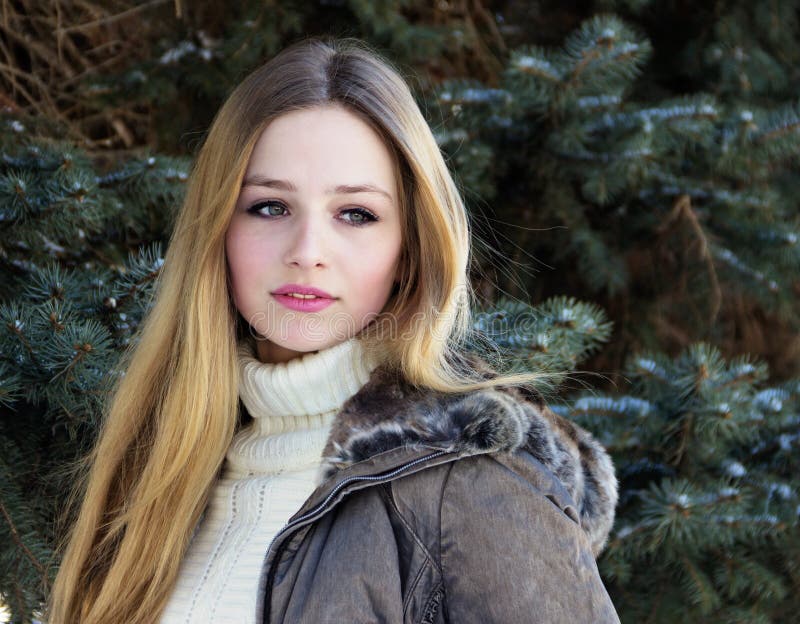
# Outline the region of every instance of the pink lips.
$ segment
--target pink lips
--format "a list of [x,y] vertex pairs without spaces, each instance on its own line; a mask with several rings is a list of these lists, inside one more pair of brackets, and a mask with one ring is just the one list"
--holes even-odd
[[[277,301],[287,308],[298,311],[313,312],[321,310],[332,304],[336,299],[331,295],[317,288],[295,284],[285,284],[271,293]],[[300,298],[291,296],[290,293],[306,295],[314,295],[314,298]]]

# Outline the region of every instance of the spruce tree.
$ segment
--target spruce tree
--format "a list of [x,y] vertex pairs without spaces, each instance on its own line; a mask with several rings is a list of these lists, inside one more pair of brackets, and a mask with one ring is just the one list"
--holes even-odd
[[13,133],[4,135],[0,173],[0,354],[0,593],[18,621],[27,621],[43,600],[58,566],[52,555],[67,496],[73,485],[71,467],[86,453],[95,437],[109,383],[119,372],[114,367],[122,352],[135,340],[137,327],[149,304],[153,284],[159,273],[165,236],[169,232],[172,210],[182,195],[188,169],[185,160],[156,156],[133,157],[118,167],[106,170],[78,148],[55,140],[28,140],[20,120],[7,117],[0,122]]
[[[794,190],[798,181],[796,159],[800,146],[800,111],[794,93],[768,90],[797,80],[791,55],[773,59],[772,72],[782,71],[783,82],[775,85],[749,77],[762,91],[742,94],[730,83],[732,70],[719,59],[719,78],[690,93],[669,93],[647,73],[654,49],[642,30],[612,15],[597,15],[581,23],[557,48],[525,44],[511,50],[501,80],[494,86],[470,79],[449,79],[429,94],[429,110],[439,113],[440,139],[460,177],[481,230],[490,231],[493,241],[506,238],[514,244],[486,245],[485,255],[512,254],[502,283],[515,295],[570,290],[613,307],[630,334],[624,344],[656,349],[680,336],[686,344],[698,339],[736,343],[730,332],[737,310],[745,300],[775,318],[792,339],[800,326],[796,276],[800,265],[800,222]],[[753,19],[757,26],[783,18],[786,12],[756,3],[733,21],[740,28]],[[543,277],[511,269],[531,258],[573,269],[559,284],[555,272]],[[703,54],[713,60],[733,43],[720,39],[709,42]],[[764,68],[753,63],[737,66],[741,81]],[[786,30],[797,34],[796,21],[786,19]],[[763,59],[765,52],[756,48],[748,53]],[[720,36],[733,36],[720,24]],[[733,15],[722,21],[730,27]]]
[[794,621],[799,607],[796,589],[800,584],[800,533],[798,529],[800,472],[800,381],[769,384],[767,365],[745,355],[726,361],[714,346],[697,342],[673,359],[659,353],[643,352],[631,356],[624,371],[632,383],[628,393],[604,396],[593,393],[573,398],[560,411],[594,432],[612,454],[621,490],[614,530],[600,562],[602,574],[623,622],[673,623],[678,622],[780,623]]

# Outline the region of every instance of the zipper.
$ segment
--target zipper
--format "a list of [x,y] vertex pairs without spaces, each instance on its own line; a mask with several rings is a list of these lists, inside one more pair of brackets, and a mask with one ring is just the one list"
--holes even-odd
[[[271,550],[272,546],[282,535],[316,515],[321,513],[339,491],[348,484],[358,481],[386,481],[418,464],[452,452],[448,451],[438,451],[404,464],[387,473],[376,475],[365,475],[348,477],[342,481],[327,495],[325,499],[312,509],[284,526],[272,539],[268,548],[267,553]],[[275,573],[280,557],[288,542],[284,542],[276,553],[271,564],[267,580],[263,611],[263,623],[268,624],[270,619],[272,585]]]

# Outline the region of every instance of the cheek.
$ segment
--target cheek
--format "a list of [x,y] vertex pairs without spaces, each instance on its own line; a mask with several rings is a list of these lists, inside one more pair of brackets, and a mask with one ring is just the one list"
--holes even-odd
[[382,253],[377,253],[365,258],[360,262],[354,265],[355,270],[349,281],[357,287],[360,297],[360,307],[367,309],[378,309],[382,308],[391,291],[395,275],[397,255],[386,256],[384,248]]
[[238,306],[247,302],[249,293],[259,286],[259,267],[263,267],[265,263],[254,240],[240,235],[235,228],[231,228],[226,235],[226,256],[230,278],[232,293]]

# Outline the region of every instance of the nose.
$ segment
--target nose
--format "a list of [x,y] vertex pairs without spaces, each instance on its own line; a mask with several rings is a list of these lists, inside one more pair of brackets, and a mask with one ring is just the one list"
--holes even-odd
[[284,259],[286,264],[300,268],[311,268],[325,265],[323,224],[309,215],[305,218],[296,220],[296,227],[291,231]]

